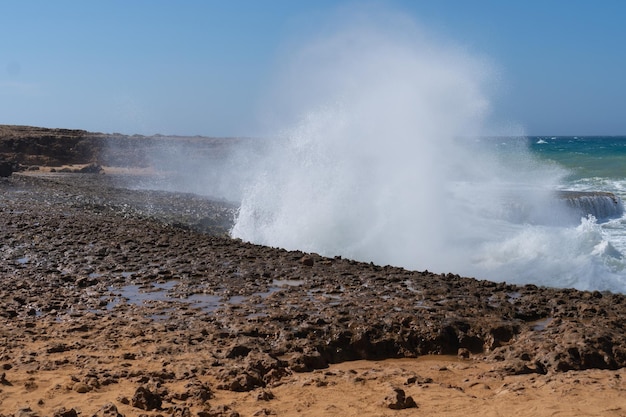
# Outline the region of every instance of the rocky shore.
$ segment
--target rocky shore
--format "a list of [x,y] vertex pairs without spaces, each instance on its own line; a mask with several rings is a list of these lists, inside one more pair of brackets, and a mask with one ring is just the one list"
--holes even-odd
[[426,415],[506,415],[543,415],[525,404],[533,400],[548,403],[555,392],[560,393],[558,409],[568,414],[624,415],[622,381],[626,364],[625,298],[619,294],[507,285],[446,274],[413,271],[249,244],[227,237],[235,206],[189,194],[133,190],[119,186],[133,181],[110,172],[105,174],[54,173],[31,171],[0,179],[0,416],[99,416],[404,415],[417,407]]

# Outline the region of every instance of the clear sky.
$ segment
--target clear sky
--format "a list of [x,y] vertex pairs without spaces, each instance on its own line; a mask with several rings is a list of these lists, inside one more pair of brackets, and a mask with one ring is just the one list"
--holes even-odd
[[[72,128],[106,132],[224,136],[254,136],[260,104],[285,50],[323,30],[329,19],[335,19],[340,8],[345,16],[364,2],[317,0],[206,0],[202,1],[124,0],[63,1],[0,0],[0,123]],[[378,6],[408,16],[420,25],[475,55],[487,57],[498,68],[498,91],[492,101],[494,119],[519,124],[528,135],[581,135],[626,134],[626,1],[616,0],[581,1],[393,0],[377,2]]]

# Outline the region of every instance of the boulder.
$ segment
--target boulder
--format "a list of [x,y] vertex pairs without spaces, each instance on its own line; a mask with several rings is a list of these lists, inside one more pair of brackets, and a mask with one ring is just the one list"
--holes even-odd
[[392,388],[392,391],[385,397],[384,404],[390,409],[398,410],[410,408],[417,408],[417,405],[411,396],[406,396],[405,391],[399,388]]
[[78,170],[79,173],[88,173],[97,174],[102,172],[103,170],[102,166],[99,165],[99,164],[93,163],[83,167]]
[[152,392],[148,389],[142,386],[140,386],[136,391],[131,401],[133,407],[148,411],[155,410],[160,410],[162,403],[162,398],[157,394]]

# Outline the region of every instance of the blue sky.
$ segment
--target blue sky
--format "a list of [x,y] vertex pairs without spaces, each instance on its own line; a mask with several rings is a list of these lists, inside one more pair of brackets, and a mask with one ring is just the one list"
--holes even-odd
[[[364,2],[272,0],[175,1],[149,0],[67,1],[0,0],[0,123],[75,128],[106,132],[224,136],[254,136],[272,79],[288,51],[324,31],[328,23],[363,7]],[[497,69],[497,90],[492,98],[493,119],[498,123],[520,126],[527,135],[581,135],[626,134],[626,1],[451,1],[377,1],[377,7],[405,15],[425,30],[477,56],[487,58]]]

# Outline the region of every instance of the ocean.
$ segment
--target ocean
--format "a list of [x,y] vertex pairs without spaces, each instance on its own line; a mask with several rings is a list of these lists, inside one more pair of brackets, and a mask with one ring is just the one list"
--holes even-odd
[[[500,207],[503,212],[490,212],[492,216],[507,223],[490,222],[486,227],[495,227],[505,231],[478,242],[473,266],[466,267],[469,273],[495,280],[504,280],[520,284],[530,283],[554,287],[572,287],[584,290],[602,290],[626,293],[626,216],[624,212],[624,201],[626,197],[626,136],[527,136],[477,139],[473,154],[493,153],[492,157],[506,166],[516,179],[503,181],[509,192],[496,193],[496,199],[489,203]],[[495,175],[502,175],[505,171],[497,171]]]
[[[566,169],[566,175],[562,177],[559,189],[589,192],[606,192],[614,194],[623,202],[626,198],[626,136],[569,136],[547,137],[527,137],[529,148],[533,155],[548,163],[553,163]],[[602,240],[600,244],[612,247],[616,250],[601,257],[607,271],[599,271],[598,281],[607,280],[597,287],[622,292],[626,292],[626,223],[626,217],[622,210],[596,222]],[[589,286],[593,288],[593,280]],[[604,272],[608,276],[601,276]]]

